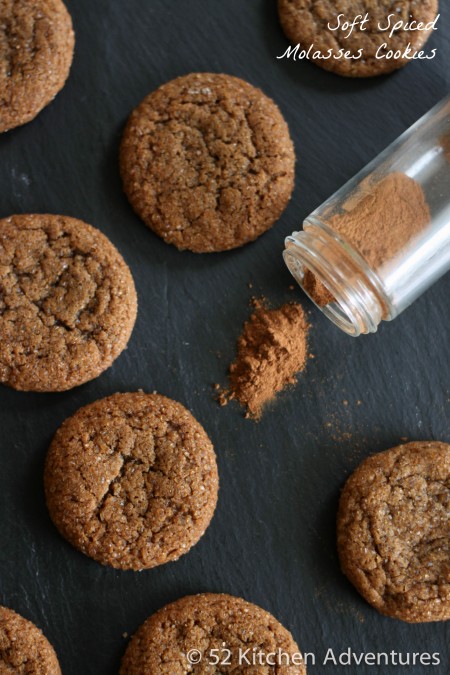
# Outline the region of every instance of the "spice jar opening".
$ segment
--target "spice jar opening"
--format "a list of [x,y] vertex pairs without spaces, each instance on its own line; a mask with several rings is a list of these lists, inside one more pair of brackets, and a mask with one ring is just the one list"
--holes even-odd
[[[375,332],[383,317],[383,305],[372,287],[363,276],[349,272],[349,267],[355,264],[350,256],[341,256],[339,264],[334,264],[336,261],[330,253],[333,242],[327,241],[328,237],[323,231],[318,239],[309,232],[304,231],[295,233],[286,239],[286,247],[283,253],[284,260],[293,277],[316,306],[339,328],[351,336],[356,337],[362,334]],[[323,255],[322,247],[317,245],[318,240],[327,247],[327,255]]]
[[[312,302],[340,328],[348,334],[355,337],[361,334],[360,328],[354,320],[351,314],[346,311],[337,301],[331,292],[323,282],[319,280],[318,276],[300,260],[298,255],[288,249],[283,254],[286,265],[294,278]],[[315,279],[327,290],[331,297],[324,305],[318,299],[317,295],[313,292],[309,283],[307,283],[309,274]]]

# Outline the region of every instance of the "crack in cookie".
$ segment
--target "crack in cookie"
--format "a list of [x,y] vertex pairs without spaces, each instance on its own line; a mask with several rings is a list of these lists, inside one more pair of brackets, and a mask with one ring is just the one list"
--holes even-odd
[[48,454],[45,473],[46,498],[51,517],[63,536],[77,548],[100,563],[122,569],[140,569],[153,567],[177,558],[188,551],[202,536],[213,515],[217,501],[218,479],[215,455],[211,442],[202,427],[182,405],[160,395],[137,392],[114,395],[82,408],[64,423],[55,436]]
[[0,673],[4,674],[37,675],[62,675],[55,651],[40,629],[35,625],[10,609],[0,606]]
[[0,132],[6,131],[31,121],[44,107],[50,103],[66,82],[72,62],[75,41],[71,18],[62,0],[0,0]]
[[[141,675],[146,672],[161,675],[182,675],[189,672],[198,675],[220,675],[224,673],[239,673],[250,672],[254,675],[306,675],[306,669],[300,651],[290,632],[279,623],[277,619],[265,610],[240,598],[224,594],[206,593],[185,597],[162,608],[148,619],[131,639],[122,661],[119,675]],[[189,658],[190,654],[199,657],[194,661]]]
[[348,480],[341,495],[337,528],[338,548],[343,571],[367,601],[384,614],[410,622],[449,620],[450,613],[450,445],[437,442],[412,442],[370,457],[364,461]]
[[20,215],[0,220],[0,381],[17,389],[37,391],[62,391],[76,386],[96,377],[108,367],[126,346],[135,322],[137,307],[136,292],[131,274],[123,259],[109,240],[99,231],[87,224],[69,217],[48,215]]
[[200,73],[181,77],[164,85],[146,97],[130,117],[122,140],[120,160],[124,189],[134,209],[144,222],[168,243],[199,253],[231,249],[252,241],[272,226],[286,207],[293,189],[295,154],[287,125],[274,102],[248,83],[227,75]]

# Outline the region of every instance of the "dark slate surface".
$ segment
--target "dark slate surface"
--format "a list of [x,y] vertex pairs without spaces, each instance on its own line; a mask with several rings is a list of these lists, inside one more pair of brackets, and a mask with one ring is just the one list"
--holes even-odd
[[[449,6],[443,1],[440,26],[428,46],[439,49],[433,61],[415,62],[393,76],[359,82],[340,78],[305,62],[293,63],[275,59],[288,46],[277,21],[275,0],[126,0],[69,0],[78,39],[73,72],[63,93],[32,123],[0,138],[0,214],[47,211],[80,217],[100,228],[120,249],[134,273],[140,302],[139,317],[128,350],[97,380],[64,394],[40,395],[1,389],[0,490],[0,602],[12,607],[40,625],[55,646],[65,675],[108,675],[116,672],[126,643],[123,633],[132,633],[144,619],[162,605],[191,592],[222,591],[242,596],[270,610],[292,631],[302,650],[318,655],[314,674],[334,672],[334,666],[320,665],[327,650],[441,652],[441,667],[383,668],[385,674],[448,672],[448,624],[411,626],[380,616],[361,599],[340,572],[335,547],[334,523],[339,490],[349,473],[367,454],[388,448],[403,438],[450,440],[450,276],[446,277],[392,324],[385,324],[376,335],[351,339],[329,323],[299,292],[289,290],[291,279],[281,259],[284,237],[297,227],[307,214],[449,91]],[[128,113],[149,91],[175,76],[194,70],[228,71],[261,87],[278,102],[290,125],[299,157],[295,194],[280,223],[255,243],[231,253],[200,256],[179,252],[161,242],[135,217],[122,193],[117,166],[118,142]],[[186,404],[204,425],[216,445],[221,479],[220,501],[213,523],[200,543],[178,562],[139,574],[106,569],[72,549],[58,534],[46,513],[42,485],[43,462],[49,442],[58,425],[80,406],[113,392],[140,389],[159,391]],[[223,383],[252,294],[267,296],[275,305],[298,297],[312,313],[311,349],[316,356],[296,387],[280,396],[259,424],[245,420],[236,404],[221,410],[212,397],[212,382]],[[346,672],[370,674],[375,668],[352,666]]]

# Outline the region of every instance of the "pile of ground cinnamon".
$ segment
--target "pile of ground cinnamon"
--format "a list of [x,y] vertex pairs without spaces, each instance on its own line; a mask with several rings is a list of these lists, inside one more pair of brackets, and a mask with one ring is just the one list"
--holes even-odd
[[255,310],[248,321],[244,324],[243,331],[237,342],[237,356],[229,370],[229,391],[221,394],[219,401],[223,406],[231,399],[237,399],[247,410],[246,417],[259,418],[266,403],[272,400],[276,394],[288,385],[295,383],[297,374],[305,369],[308,356],[308,348],[307,339],[309,327],[303,308],[298,303],[290,303],[276,309],[268,309],[261,301],[254,301]]
[[[342,206],[343,212],[332,217],[326,221],[328,226],[343,237],[366,261],[374,271],[391,259],[410,243],[412,239],[430,224],[430,213],[422,187],[415,180],[400,172],[390,173],[373,187],[371,185],[372,177],[367,178]],[[305,289],[321,307],[335,300],[323,285],[310,271],[305,276]]]

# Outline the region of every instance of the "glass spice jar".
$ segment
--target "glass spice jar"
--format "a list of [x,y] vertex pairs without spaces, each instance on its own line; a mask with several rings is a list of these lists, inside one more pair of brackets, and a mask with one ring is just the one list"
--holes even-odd
[[302,231],[294,233],[285,240],[284,259],[291,273],[303,289],[328,318],[343,330],[353,336],[376,331],[381,321],[395,318],[450,268],[450,94],[428,112],[353,178],[305,219]]

